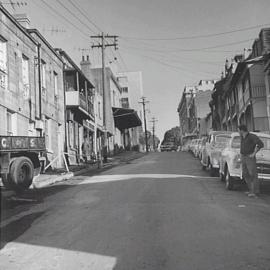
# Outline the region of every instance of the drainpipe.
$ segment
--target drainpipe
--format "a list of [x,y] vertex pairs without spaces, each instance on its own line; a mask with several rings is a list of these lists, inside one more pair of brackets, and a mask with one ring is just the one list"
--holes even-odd
[[42,111],[42,94],[41,77],[41,59],[40,55],[41,45],[39,42],[38,47],[38,81],[39,97],[39,118],[41,121]]
[[[66,94],[65,96],[66,91],[65,74],[64,69],[65,71],[65,64],[63,64],[63,83],[64,105],[64,130],[65,128],[64,135],[64,150],[66,153],[68,152],[67,141],[67,118],[66,101]],[[69,166],[69,162],[68,155],[69,154],[65,154],[67,162]]]

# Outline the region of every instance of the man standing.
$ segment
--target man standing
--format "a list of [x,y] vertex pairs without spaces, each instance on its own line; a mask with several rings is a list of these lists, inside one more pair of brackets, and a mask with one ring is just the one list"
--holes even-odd
[[245,125],[241,125],[237,128],[239,128],[239,132],[241,137],[241,146],[240,150],[242,162],[242,174],[247,184],[249,190],[248,195],[250,197],[255,197],[259,194],[260,190],[257,170],[256,163],[256,154],[260,149],[264,147],[264,145],[262,141],[255,134],[249,133],[247,128]]

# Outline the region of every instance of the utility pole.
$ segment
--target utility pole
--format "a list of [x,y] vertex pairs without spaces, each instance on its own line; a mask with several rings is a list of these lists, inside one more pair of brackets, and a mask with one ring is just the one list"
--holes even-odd
[[145,138],[146,148],[146,152],[149,152],[148,145],[148,140],[147,131],[146,116],[146,112],[145,107],[146,103],[150,103],[149,102],[148,100],[147,102],[145,97],[140,98],[143,100],[140,102],[139,103],[143,105],[143,112],[144,118],[145,134]]
[[152,127],[152,133],[153,147],[153,151],[155,151],[155,147],[156,149],[155,144],[155,124],[158,120],[154,117],[151,118],[153,119],[149,122],[152,122],[153,126]]
[[[98,39],[99,41],[97,45],[91,45],[92,49],[95,48],[101,48],[102,54],[102,84],[103,104],[103,124],[105,129],[104,134],[104,147],[103,156],[104,162],[107,162],[108,147],[107,138],[106,116],[106,98],[105,79],[106,75],[105,58],[105,51],[106,47],[114,47],[115,50],[117,50],[118,40],[117,41],[118,36],[114,35],[106,35],[105,36],[103,32],[99,35],[95,36],[91,36],[92,39]],[[112,43],[107,42],[107,39],[113,39]]]

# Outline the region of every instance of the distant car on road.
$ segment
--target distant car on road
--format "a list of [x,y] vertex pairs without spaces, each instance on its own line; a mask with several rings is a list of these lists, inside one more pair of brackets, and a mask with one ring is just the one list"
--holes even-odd
[[160,149],[161,152],[177,151],[177,147],[178,148],[176,144],[173,142],[167,142],[163,144],[161,144]]
[[[242,170],[240,150],[240,138],[239,133],[235,132],[230,135],[230,139],[227,145],[223,150],[220,157],[220,167],[219,171],[221,180],[225,181],[226,185],[226,189],[232,190],[237,182],[239,183],[243,180],[242,175]],[[259,179],[266,180],[270,180],[270,135],[262,133],[254,133],[262,140],[264,144],[264,148],[259,151],[256,156],[257,164],[257,168]]]
[[201,160],[202,168],[205,170],[207,167],[210,171],[210,176],[214,176],[218,173],[219,169],[219,162],[221,151],[226,147],[227,143],[231,137],[230,138],[230,134],[233,132],[223,131],[213,131],[208,135],[207,140],[205,146],[202,151],[202,156]]

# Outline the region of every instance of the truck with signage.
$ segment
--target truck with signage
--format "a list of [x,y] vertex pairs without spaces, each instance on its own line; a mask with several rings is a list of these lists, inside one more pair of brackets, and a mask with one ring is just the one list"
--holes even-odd
[[0,176],[5,187],[19,192],[28,189],[31,185],[34,177],[40,173],[41,166],[39,158],[41,154],[45,152],[46,149],[45,144],[45,137],[15,136],[0,136]]

